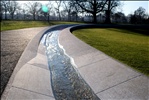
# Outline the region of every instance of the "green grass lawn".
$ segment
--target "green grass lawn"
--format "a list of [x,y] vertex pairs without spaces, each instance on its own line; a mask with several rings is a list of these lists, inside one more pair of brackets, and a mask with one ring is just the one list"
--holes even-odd
[[52,21],[49,23],[46,21],[1,21],[1,31],[10,30],[19,29],[26,28],[37,27],[41,27],[54,25],[63,24],[79,24],[79,22],[71,22],[57,21]]
[[82,29],[73,31],[73,34],[88,44],[103,52],[112,57],[117,59],[122,62],[143,73],[149,76],[149,36],[139,34],[131,31],[119,29],[110,28],[104,29],[105,28],[99,29],[100,28],[96,28],[92,29]]

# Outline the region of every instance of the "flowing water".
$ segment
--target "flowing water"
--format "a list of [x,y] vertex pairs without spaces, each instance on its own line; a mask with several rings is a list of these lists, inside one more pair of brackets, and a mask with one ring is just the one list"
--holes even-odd
[[73,59],[66,54],[64,49],[59,43],[58,38],[60,31],[56,30],[58,31],[52,31],[44,35],[41,41],[44,45],[46,48],[46,52],[48,60],[48,63],[51,74],[51,80],[53,92],[56,100],[99,100],[99,99],[89,86],[80,75],[77,70],[74,63]]

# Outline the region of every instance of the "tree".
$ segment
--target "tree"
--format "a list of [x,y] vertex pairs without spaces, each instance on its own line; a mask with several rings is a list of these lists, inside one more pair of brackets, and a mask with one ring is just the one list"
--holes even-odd
[[7,18],[7,13],[9,5],[8,7],[8,5],[9,1],[2,0],[1,3],[1,9],[2,13],[1,11],[2,14],[4,11],[5,15],[5,21]]
[[3,8],[2,4],[0,2],[0,22],[2,20]]
[[64,7],[64,11],[67,12],[68,20],[69,22],[71,19],[71,11],[73,7],[72,1],[63,1]]
[[48,19],[48,23],[50,19],[50,15],[52,11],[53,7],[52,8],[52,3],[50,2],[47,4],[46,5],[48,8],[49,9],[47,13]]
[[121,12],[118,12],[113,15],[114,17],[115,22],[118,23],[123,23],[127,22],[127,20],[125,14]]
[[12,19],[14,18],[14,14],[18,8],[19,10],[20,8],[18,2],[14,1],[9,1],[8,6],[8,11],[11,16],[11,20]]
[[135,12],[134,10],[134,14],[139,16],[140,18],[144,18],[145,16],[145,9],[143,7],[139,7]]
[[128,15],[130,16],[130,23],[132,24],[136,24],[137,20],[136,16],[132,14]]
[[22,9],[23,17],[23,19],[24,21],[26,16],[25,15],[26,11],[23,7]]
[[101,10],[102,12],[107,2],[107,0],[100,0],[102,1],[96,0],[75,0],[76,2],[79,6],[84,12],[92,14],[93,18],[93,22],[96,23],[97,23],[97,14],[101,12]]
[[58,14],[59,18],[60,21],[61,19],[60,8],[62,1],[61,0],[57,0],[55,1],[57,5],[57,7],[55,7],[56,10]]
[[6,0],[2,0],[1,3],[1,9],[2,13],[1,11],[2,14],[5,13],[5,19],[7,19],[7,14],[9,13],[11,15],[11,19],[13,19],[14,15],[14,14],[18,8],[19,10],[20,8],[20,7],[18,3],[19,2],[9,0],[5,1]]
[[144,19],[148,18],[146,16],[148,15],[145,13],[145,9],[143,7],[139,7],[135,12],[134,10],[134,15],[136,18],[138,22],[138,23],[142,23]]
[[78,17],[78,12],[76,11],[72,11],[71,14],[72,18],[73,17],[72,21],[77,21]]
[[143,7],[139,7],[138,9],[133,12],[135,13],[130,16],[130,22],[133,24],[137,24],[146,23],[147,18],[148,20],[148,15],[146,13],[145,9]]
[[120,1],[118,0],[107,0],[106,7],[105,6],[106,18],[105,23],[110,24],[111,22],[110,17],[111,19],[111,13],[113,9],[120,5]]
[[72,13],[71,13],[73,17],[75,17],[74,21],[75,19],[77,22],[78,19],[78,15],[81,11],[82,12],[80,8],[75,2],[74,0],[73,3],[74,4],[73,7],[74,7]]
[[[48,3],[44,5],[43,4],[38,13],[38,15],[44,16],[45,20],[48,20],[49,23],[50,18],[50,14],[52,10],[53,6],[52,8],[52,3],[50,2]],[[44,9],[47,9],[47,13],[45,10],[44,12],[42,8],[43,6],[47,8]]]
[[32,13],[33,19],[34,20],[36,20],[36,16],[38,13],[41,7],[41,3],[37,2],[30,2],[26,4],[25,4],[28,9],[28,11],[31,15]]

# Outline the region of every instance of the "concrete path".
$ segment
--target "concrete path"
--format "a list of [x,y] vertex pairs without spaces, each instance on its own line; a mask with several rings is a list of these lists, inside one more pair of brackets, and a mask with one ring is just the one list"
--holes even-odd
[[149,100],[149,78],[145,76],[140,73],[135,71],[128,66],[127,66],[108,56],[102,52],[86,44],[80,40],[70,33],[69,28],[67,28],[61,32],[59,39],[60,43],[65,49],[67,54],[73,58],[77,66],[76,66],[78,70],[87,83],[88,83],[101,100]]
[[[28,35],[32,36],[31,32],[32,33],[36,34],[35,36],[30,42],[25,49],[20,58],[13,72],[5,89],[2,95],[2,100],[13,99],[13,100],[28,99],[42,99],[46,98],[49,99],[53,98],[53,94],[51,88],[50,81],[50,72],[47,63],[46,59],[47,57],[45,54],[45,50],[42,49],[44,49],[43,46],[39,46],[39,44],[40,40],[44,33],[57,29],[62,29],[69,26],[65,25],[61,26],[43,27],[40,29],[38,28],[24,29],[5,32],[2,33],[9,33],[7,34],[2,34],[9,37],[13,36],[16,37],[16,39],[21,35],[25,37],[28,37]],[[42,68],[43,66],[43,69],[48,69],[46,70],[41,70],[38,68]],[[44,60],[39,59],[39,58],[43,58]],[[24,34],[27,33],[26,35]],[[3,66],[6,67],[8,66]],[[3,39],[5,39],[4,37]],[[19,42],[21,42],[20,40]],[[36,65],[36,69],[35,67]],[[28,34],[29,33],[31,34]],[[41,49],[43,50],[40,50]]]
[[4,88],[8,81],[20,57],[30,40],[36,35],[37,35],[38,32],[42,30],[46,28],[47,27],[39,27],[37,28],[29,28],[14,30],[6,31],[2,31],[1,34],[1,80],[0,78],[1,84],[1,88],[0,86],[1,94],[4,89]]
[[[35,94],[39,92],[36,90],[39,90],[38,87],[40,88],[40,86],[36,87],[37,85],[35,85],[36,83],[39,85],[41,85],[42,84],[38,84],[40,80],[39,81],[38,75],[41,75],[36,71],[38,71],[40,67],[37,69],[36,70],[33,66],[37,65],[39,66],[48,67],[47,64],[46,59],[46,55],[45,55],[41,52],[45,52],[45,50],[39,50],[44,48],[41,47],[43,46],[39,46],[40,39],[42,36],[44,32],[49,31],[47,30],[51,27],[44,27],[40,28],[36,28],[26,29],[16,30],[8,32],[10,34],[7,34],[9,36],[12,32],[12,34],[15,33],[14,36],[18,37],[21,35],[25,37],[24,38],[29,36],[30,39],[33,32],[35,35],[33,36],[35,36],[29,43],[22,54],[13,72],[5,89],[5,90],[2,95],[2,100],[11,99],[15,100],[26,99],[30,99],[35,98],[37,97],[32,95],[37,95],[38,97],[36,98],[42,98],[42,96]],[[40,61],[35,59],[36,57],[39,58],[40,58],[42,55],[41,59],[44,59],[43,66],[41,60]],[[35,61],[35,65],[31,63],[33,59]],[[49,77],[50,77],[48,72],[47,74],[46,72],[46,76]],[[25,67],[23,66],[28,66],[29,65],[32,67]],[[36,89],[34,92],[33,88],[37,88]],[[29,34],[24,34],[28,32]],[[45,56],[43,58],[42,54],[43,55]],[[49,68],[45,68],[43,69],[47,69]],[[40,73],[42,70],[39,71],[39,72]],[[27,79],[31,79],[30,81]],[[34,85],[36,86],[34,87],[32,87]],[[51,90],[49,89],[48,89],[49,91]],[[41,94],[45,94],[43,93],[41,93]],[[37,63],[39,62],[40,64]],[[30,77],[33,76],[32,78]],[[47,81],[49,82],[48,79]],[[17,36],[18,34],[19,36]],[[45,61],[46,63],[44,63]],[[37,78],[37,82],[36,80]],[[42,90],[41,92],[43,92]],[[39,93],[40,95],[40,91]],[[33,69],[35,70],[32,70]],[[48,71],[49,73],[49,70]],[[50,81],[50,78],[49,79]],[[19,80],[20,79],[22,80]],[[28,83],[30,84],[27,84]]]
[[[84,79],[92,89],[101,100],[136,100],[148,100],[149,98],[149,82],[149,78],[135,71],[129,67],[121,63],[110,57],[98,50],[97,50],[86,44],[71,34],[69,30],[71,28],[68,28],[61,31],[59,38],[59,43],[63,46],[66,51],[66,53],[74,59],[75,63],[77,66],[76,67],[79,72]],[[50,71],[48,68],[47,58],[45,52],[44,48],[42,44],[38,44],[42,35],[48,28],[46,29],[35,36],[25,50],[20,59],[6,89],[4,93],[3,92],[2,100],[18,100],[23,99],[30,100],[28,99],[49,100],[53,100],[55,99],[52,91],[50,75]]]

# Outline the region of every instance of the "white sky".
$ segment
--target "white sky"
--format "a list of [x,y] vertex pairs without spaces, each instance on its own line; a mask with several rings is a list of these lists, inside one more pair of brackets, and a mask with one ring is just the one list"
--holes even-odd
[[[122,6],[118,8],[117,12],[118,11],[125,13],[126,17],[128,14],[133,14],[135,10],[136,10],[140,7],[141,7],[145,8],[147,13],[149,14],[149,1],[143,1],[139,0],[141,1],[120,1],[122,2]],[[41,2],[43,4],[45,4],[49,2],[50,1],[46,0],[44,1],[38,1]],[[26,3],[30,1],[28,1],[17,1],[20,3]],[[54,5],[54,2],[53,3]]]
[[139,0],[141,1],[123,1],[124,6],[123,4],[122,8],[122,12],[126,14],[124,15],[133,14],[135,10],[136,10],[140,7],[141,7],[145,8],[147,13],[149,14],[149,1],[143,1]]

